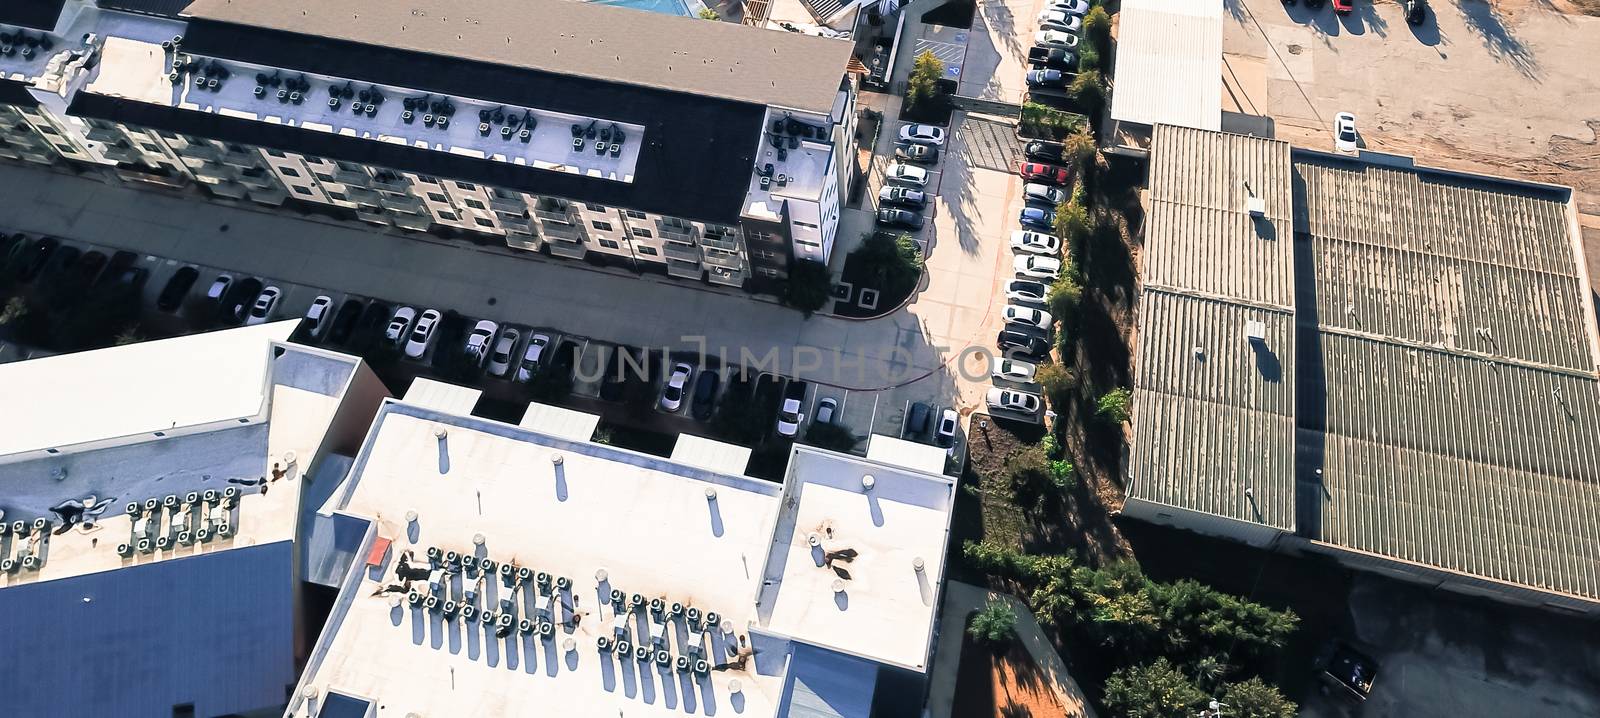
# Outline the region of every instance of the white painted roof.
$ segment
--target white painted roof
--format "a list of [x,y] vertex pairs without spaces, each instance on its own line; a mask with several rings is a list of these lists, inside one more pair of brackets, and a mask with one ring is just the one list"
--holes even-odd
[[408,388],[403,400],[409,403],[449,413],[465,415],[470,414],[483,394],[481,390],[446,383],[422,377],[416,377]]
[[1152,125],[1169,124],[1209,130],[1219,130],[1221,117],[1222,1],[1216,0],[1125,0],[1120,8],[1114,90],[1112,94],[1112,117],[1116,120]]
[[600,417],[594,414],[536,402],[531,402],[518,425],[524,428],[573,441],[588,441],[597,429]]
[[671,458],[673,461],[732,475],[741,475],[748,465],[751,454],[751,448],[726,443],[687,434],[681,434],[676,441]]
[[0,461],[33,457],[27,453],[183,428],[256,415],[262,410],[266,389],[265,372],[273,341],[285,341],[298,323],[293,320],[108,348],[0,365],[0,388],[10,409],[0,412]]
[[947,450],[940,447],[879,434],[874,434],[869,439],[867,453],[868,459],[937,475],[943,473],[948,455]]

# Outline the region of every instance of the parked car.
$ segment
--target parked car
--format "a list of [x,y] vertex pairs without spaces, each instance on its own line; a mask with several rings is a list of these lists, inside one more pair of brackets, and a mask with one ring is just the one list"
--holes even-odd
[[1048,164],[1032,162],[1019,163],[1018,173],[1025,179],[1052,183],[1058,185],[1065,185],[1069,178],[1069,171],[1062,167]]
[[690,411],[692,417],[701,421],[708,420],[715,411],[715,399],[720,381],[720,375],[715,371],[703,370],[696,379]]
[[986,398],[988,407],[992,409],[1012,411],[1029,414],[1036,414],[1043,402],[1038,395],[1011,389],[993,388],[988,391]]
[[1079,16],[1086,15],[1090,8],[1089,0],[1054,0],[1049,4],[1052,10],[1060,11]]
[[942,146],[945,140],[945,131],[940,127],[924,124],[911,124],[901,127],[899,134],[899,141]]
[[930,405],[920,402],[914,402],[909,407],[906,420],[905,433],[912,436],[924,435],[928,427],[929,417],[932,412]]
[[508,326],[502,329],[490,355],[488,371],[494,377],[505,377],[510,370],[514,359],[517,346],[521,339],[521,332],[517,328]]
[[74,265],[83,253],[79,250],[70,246],[60,246],[52,255],[45,269],[41,272],[40,276],[53,278],[63,273]]
[[206,300],[209,305],[219,308],[232,285],[234,280],[230,275],[222,274],[216,277],[206,292]]
[[17,277],[20,281],[27,282],[31,281],[37,277],[45,267],[52,255],[60,245],[59,241],[50,237],[44,237],[34,242],[22,259]]
[[886,173],[887,181],[920,187],[926,186],[929,177],[926,169],[902,163],[896,163],[890,167]]
[[877,211],[877,223],[889,227],[898,227],[915,230],[923,228],[923,217],[919,214],[905,209],[883,208]]
[[669,412],[675,412],[681,407],[686,387],[693,372],[693,366],[681,362],[674,365],[671,373],[665,384],[659,403],[660,408]]
[[1050,313],[1039,309],[1012,304],[1005,307],[1003,311],[1003,319],[1005,323],[1024,326],[1042,330],[1049,330],[1053,324],[1053,318]]
[[1044,203],[1053,207],[1061,204],[1069,198],[1064,190],[1047,184],[1030,182],[1023,185],[1024,201]]
[[1334,123],[1334,136],[1336,147],[1339,151],[1348,152],[1355,152],[1358,148],[1358,134],[1356,128],[1356,117],[1350,112],[1341,112],[1336,115]]
[[1058,254],[1060,249],[1060,239],[1054,235],[1030,230],[1013,230],[1010,237],[1010,245],[1012,250],[1016,252],[1054,256]]
[[435,331],[442,316],[439,311],[432,309],[427,309],[418,318],[405,345],[404,352],[405,356],[413,359],[422,357],[430,347],[435,337]]
[[1024,152],[1029,158],[1051,162],[1060,162],[1063,158],[1063,146],[1059,143],[1049,142],[1041,140],[1032,140],[1025,145]]
[[900,186],[884,186],[880,191],[878,197],[881,204],[906,206],[921,209],[926,203],[926,194],[921,190]]
[[1425,22],[1427,14],[1427,6],[1425,0],[1401,0],[1401,2],[1406,20],[1410,25],[1419,25]]
[[108,261],[107,256],[100,251],[88,251],[73,266],[81,286],[91,286],[97,282]]
[[192,266],[185,266],[178,269],[169,279],[159,294],[156,305],[159,310],[169,312],[176,310],[196,281],[199,275],[199,270]]
[[1053,228],[1055,219],[1055,210],[1031,206],[1023,208],[1019,214],[1019,221],[1025,227],[1043,230],[1049,230]]
[[921,144],[906,142],[898,142],[895,147],[895,158],[921,164],[932,164],[937,162],[939,155],[939,148],[934,145]]
[[539,370],[544,351],[551,341],[549,336],[544,334],[534,334],[530,338],[514,378],[518,382],[528,382]]
[[935,432],[935,443],[942,447],[949,447],[953,445],[959,423],[959,415],[955,410],[947,408],[942,413]]
[[1040,47],[1074,49],[1077,47],[1079,40],[1078,36],[1074,34],[1057,30],[1040,30],[1034,33],[1034,45]]
[[1061,268],[1061,261],[1054,257],[1031,255],[1015,256],[1013,264],[1015,272],[1018,276],[1042,280],[1054,280],[1058,275]]
[[1007,283],[1006,287],[1008,300],[1014,302],[1021,302],[1040,303],[1044,302],[1047,294],[1047,287],[1040,282],[1022,279],[1018,279]]
[[[230,287],[222,303],[222,318],[226,321],[233,324],[239,324],[245,321],[252,305],[252,301],[258,298],[263,289],[263,284],[260,280],[253,277],[245,277],[234,282]],[[114,257],[108,264],[108,268],[102,276],[110,275],[116,262]]]
[[277,286],[267,286],[260,293],[252,305],[246,323],[248,325],[259,325],[267,322],[281,297],[282,291]]
[[[368,310],[368,304],[362,299],[351,297],[342,302],[334,316],[327,337],[327,342],[336,345],[344,345],[349,342],[362,318]],[[391,314],[386,304],[373,309],[378,313],[372,318],[370,325],[374,333],[382,317]],[[370,347],[370,340],[365,344]],[[370,338],[371,334],[365,335]]]
[[791,380],[786,386],[777,420],[777,431],[781,436],[792,437],[796,435],[800,423],[804,422],[804,416],[801,412],[808,385],[805,381]]
[[1028,62],[1033,68],[1052,69],[1066,71],[1074,70],[1079,62],[1076,54],[1064,48],[1038,47],[1031,47],[1028,54]]
[[391,344],[398,345],[405,340],[416,316],[416,311],[412,308],[405,305],[396,309],[385,331],[385,337]]
[[1026,72],[1025,81],[1028,86],[1033,88],[1060,89],[1067,87],[1067,78],[1064,72],[1058,69],[1034,69]]
[[479,320],[469,333],[463,347],[464,354],[470,359],[475,367],[482,367],[487,358],[498,329],[498,324],[490,320]]
[[313,339],[320,339],[326,330],[331,326],[334,313],[332,306],[333,300],[324,294],[315,298],[306,313],[304,318],[308,336]]
[[837,401],[830,397],[818,400],[815,411],[814,423],[829,424],[833,422],[834,416],[837,410]]
[[1031,357],[1042,357],[1048,354],[1050,347],[1048,341],[1040,336],[1015,329],[1008,328],[1001,331],[997,338],[997,347],[1004,351],[1018,353]]
[[1020,383],[1032,383],[1035,379],[1037,368],[1035,364],[1026,361],[999,357],[995,357],[993,361],[991,379],[998,381],[1002,380]]
[[1353,0],[1332,0],[1333,9],[1338,14],[1342,15],[1351,13],[1354,8],[1354,4]]
[[1064,11],[1050,6],[1039,14],[1038,19],[1041,28],[1045,30],[1051,30],[1074,33],[1081,32],[1081,16]]

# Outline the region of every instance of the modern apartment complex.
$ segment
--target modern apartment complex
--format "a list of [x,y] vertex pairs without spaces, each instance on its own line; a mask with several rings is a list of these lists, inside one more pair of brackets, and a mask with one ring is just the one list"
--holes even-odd
[[794,259],[828,260],[837,230],[841,200],[852,182],[856,108],[850,42],[562,0],[424,0],[403,5],[380,0],[256,3],[221,0],[24,0],[0,10],[0,126],[0,156],[27,161],[113,167],[125,179],[197,184],[213,195],[271,206],[298,205],[377,225],[438,234],[760,291],[776,288]]

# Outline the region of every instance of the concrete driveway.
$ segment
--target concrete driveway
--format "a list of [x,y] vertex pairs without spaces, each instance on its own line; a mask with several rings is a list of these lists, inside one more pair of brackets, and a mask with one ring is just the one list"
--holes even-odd
[[957,95],[1015,105],[1020,104],[1026,89],[1025,78],[1027,53],[1032,44],[1032,36],[1037,27],[1037,17],[1046,5],[1046,0],[978,0],[976,14],[970,34]]

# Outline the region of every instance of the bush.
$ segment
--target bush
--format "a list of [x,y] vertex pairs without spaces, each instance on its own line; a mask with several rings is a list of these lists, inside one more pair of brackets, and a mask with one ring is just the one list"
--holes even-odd
[[1086,125],[1086,118],[1081,115],[1065,112],[1033,102],[1024,102],[1020,114],[1019,130],[1024,137],[1039,138],[1051,140],[1061,140]]
[[1078,72],[1089,70],[1100,68],[1101,57],[1100,52],[1091,44],[1085,43],[1080,46],[1078,60]]
[[975,639],[990,643],[1002,643],[1014,635],[1014,628],[1017,618],[1016,613],[1009,602],[998,600],[991,600],[981,609],[973,614],[968,630]]
[[[1039,383],[1045,394],[1054,403],[1076,386],[1076,379],[1072,372],[1059,364],[1050,363],[1039,366],[1034,379]],[[1055,437],[1049,436],[1046,442],[1053,442]],[[1053,456],[1057,453],[1049,450],[1047,446],[1047,452]]]
[[1094,156],[1098,148],[1094,137],[1086,128],[1082,128],[1067,137],[1063,142],[1063,159],[1069,163],[1073,169],[1081,174],[1088,163]]
[[914,65],[908,79],[905,101],[908,110],[926,106],[941,95],[940,82],[944,74],[944,63],[930,51],[924,51],[915,58]]
[[1034,445],[1018,450],[1008,458],[1005,467],[1006,475],[1014,487],[1020,490],[1037,490],[1053,482],[1048,458],[1042,446]]
[[1125,423],[1130,419],[1131,392],[1127,388],[1117,387],[1100,396],[1097,402],[1096,415],[1108,421],[1118,425]]
[[1097,111],[1105,96],[1105,88],[1103,79],[1099,69],[1085,69],[1080,71],[1067,88],[1069,93],[1084,109],[1091,111]]
[[791,266],[784,299],[784,303],[801,311],[808,317],[827,303],[831,295],[832,277],[826,265],[812,260],[799,260]]
[[1074,268],[1065,266],[1060,275],[1053,281],[1048,290],[1046,300],[1049,311],[1055,319],[1061,322],[1064,330],[1075,316],[1082,298],[1082,288]]
[[868,279],[868,283],[880,289],[890,303],[898,303],[913,291],[920,280],[923,266],[923,260],[920,250],[910,234],[902,234],[892,237],[875,232],[863,242],[851,255],[851,260],[859,264]]
[[1163,656],[1150,664],[1116,670],[1105,683],[1104,704],[1111,714],[1133,718],[1168,718],[1191,715],[1207,701],[1206,696]]
[[1103,7],[1095,6],[1084,17],[1082,23],[1083,37],[1091,42],[1095,49],[1105,49],[1110,41],[1110,17]]
[[1054,233],[1066,243],[1066,251],[1071,255],[1088,235],[1092,226],[1087,209],[1076,196],[1057,206],[1055,220],[1053,226]]
[[1227,684],[1222,693],[1221,702],[1226,704],[1229,708],[1227,715],[1237,718],[1293,718],[1297,713],[1297,707],[1295,703],[1286,699],[1276,687],[1264,682],[1258,677],[1252,677],[1245,681]]
[[1055,459],[1050,462],[1050,467],[1052,484],[1058,489],[1067,489],[1074,486],[1076,477],[1075,465],[1068,459]]
[[706,20],[717,21],[721,19],[719,14],[713,9],[709,7],[702,7],[697,13],[698,18]]

